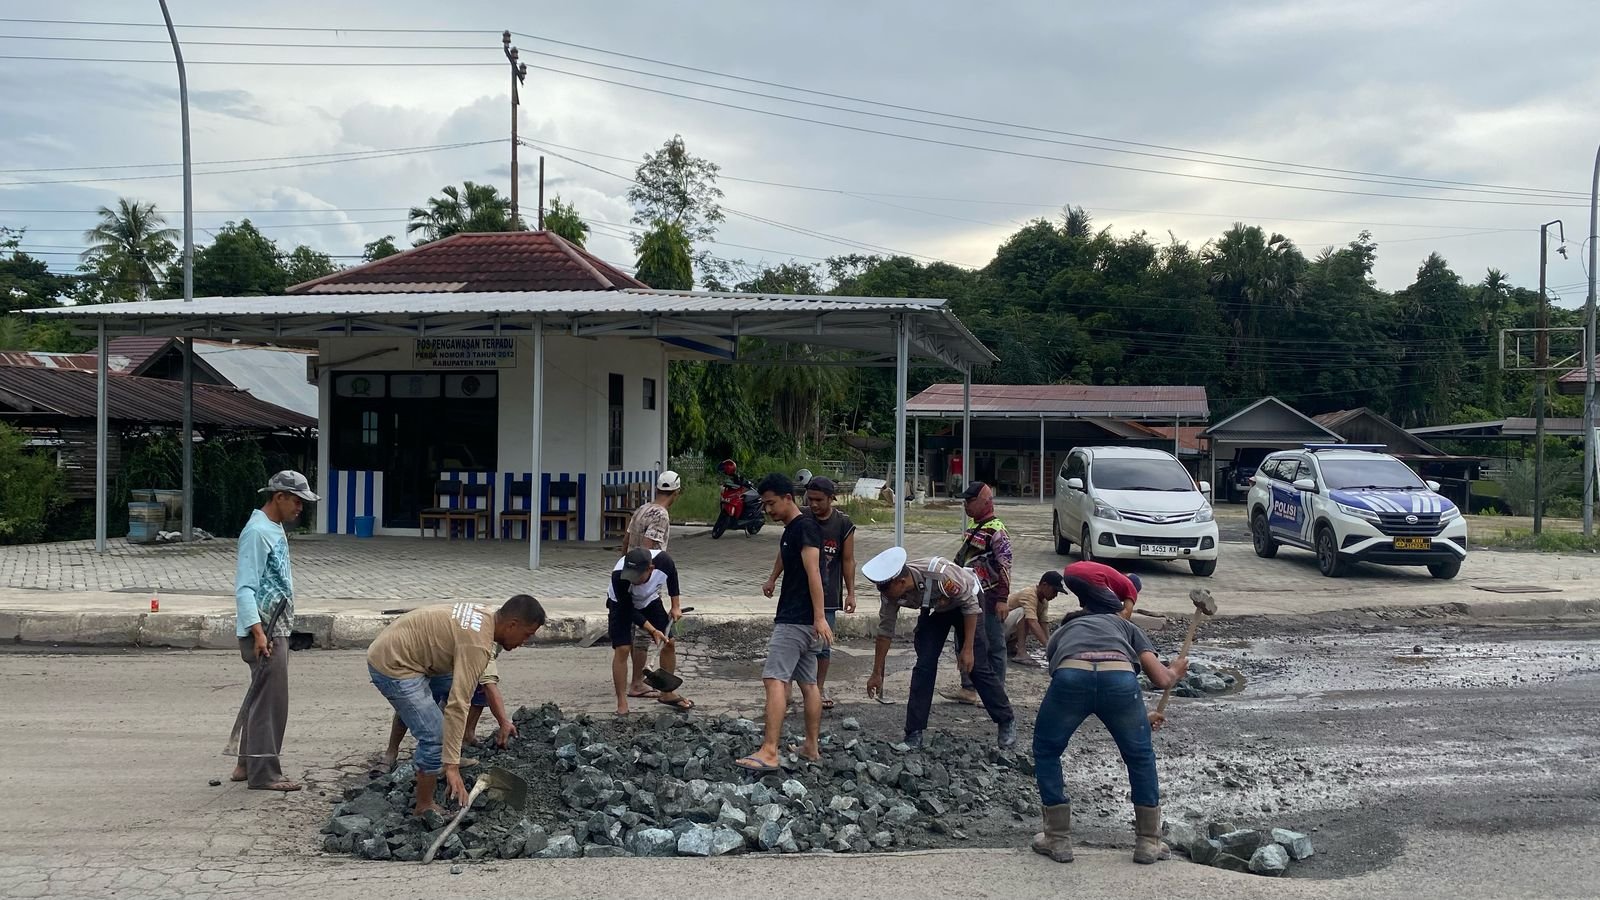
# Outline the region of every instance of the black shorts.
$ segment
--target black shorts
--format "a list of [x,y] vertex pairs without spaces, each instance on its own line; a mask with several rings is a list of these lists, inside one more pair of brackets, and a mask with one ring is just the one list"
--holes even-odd
[[[634,629],[633,609],[631,603],[618,603],[607,600],[608,619],[608,632],[612,648],[631,647],[633,643]],[[658,597],[640,611],[648,622],[662,632],[666,632],[670,623],[670,615]]]

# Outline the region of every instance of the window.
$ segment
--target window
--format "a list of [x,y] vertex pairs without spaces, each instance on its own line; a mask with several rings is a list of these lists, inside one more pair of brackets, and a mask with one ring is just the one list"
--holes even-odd
[[609,375],[608,396],[608,467],[612,470],[620,470],[623,465],[624,413],[624,379],[622,375],[613,373]]
[[657,409],[656,390],[657,382],[655,378],[643,378],[643,409],[648,410],[653,410]]
[[1259,468],[1258,472],[1271,479],[1277,479],[1281,480],[1281,466],[1283,461],[1280,459],[1272,458],[1264,461]]
[[379,442],[379,414],[375,411],[361,411],[361,444],[368,446],[377,446]]
[[1087,471],[1086,460],[1083,454],[1079,453],[1074,453],[1069,456],[1065,468],[1065,474],[1067,478],[1078,478],[1086,481],[1087,477]]
[[1102,458],[1095,466],[1095,486],[1102,490],[1174,492],[1193,492],[1196,488],[1184,467],[1173,458],[1113,458]]
[[1348,458],[1340,459],[1321,458],[1319,462],[1330,490],[1369,489],[1422,490],[1427,487],[1419,476],[1403,463],[1390,457],[1376,456],[1369,459]]

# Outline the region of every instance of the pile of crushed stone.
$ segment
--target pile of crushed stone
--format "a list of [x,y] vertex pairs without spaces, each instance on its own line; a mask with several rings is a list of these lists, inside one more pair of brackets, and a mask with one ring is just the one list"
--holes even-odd
[[[922,848],[968,840],[967,827],[1000,811],[1018,820],[1037,814],[1032,757],[1025,752],[996,750],[992,740],[930,731],[919,751],[864,735],[855,719],[842,719],[838,733],[821,737],[822,761],[810,762],[786,752],[784,772],[757,777],[733,764],[760,744],[761,725],[732,715],[688,716],[667,712],[618,718],[566,717],[557,705],[516,711],[517,736],[505,750],[482,749],[480,765],[505,768],[528,780],[527,808],[514,811],[488,796],[480,800],[438,854],[442,859],[711,856],[750,852],[865,852]],[[408,764],[347,791],[323,830],[325,851],[378,860],[418,861],[449,820],[433,812],[421,819],[409,816],[416,777]],[[478,768],[463,773],[469,789]]]

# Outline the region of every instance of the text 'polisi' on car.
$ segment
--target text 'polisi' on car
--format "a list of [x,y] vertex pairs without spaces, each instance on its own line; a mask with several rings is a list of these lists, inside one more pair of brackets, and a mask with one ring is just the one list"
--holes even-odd
[[1400,460],[1383,452],[1383,445],[1309,444],[1302,450],[1273,453],[1263,460],[1255,474],[1247,502],[1252,542],[1258,557],[1273,558],[1282,544],[1315,551],[1321,573],[1336,578],[1355,562],[1426,567],[1436,579],[1455,578],[1467,553],[1467,525],[1457,505],[1439,493],[1439,483],[1423,480]]
[[1187,560],[1194,575],[1213,575],[1218,559],[1218,530],[1208,498],[1210,484],[1195,481],[1174,455],[1160,450],[1122,447],[1084,447],[1072,449],[1057,475],[1053,525],[1056,553],[1065,555],[1076,542],[1084,560],[1134,559]]

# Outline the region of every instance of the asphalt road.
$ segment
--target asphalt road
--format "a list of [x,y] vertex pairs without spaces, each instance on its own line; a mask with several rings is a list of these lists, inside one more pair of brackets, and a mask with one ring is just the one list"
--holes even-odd
[[[1086,726],[1069,752],[1069,787],[1084,804],[1115,811],[1085,823],[1079,838],[1088,845],[1069,869],[1017,848],[1034,821],[974,841],[987,847],[895,856],[533,862],[478,864],[453,877],[448,867],[369,863],[320,855],[316,832],[343,779],[361,779],[384,731],[387,711],[367,681],[359,652],[308,652],[294,655],[286,768],[311,789],[282,797],[207,783],[228,773],[219,751],[245,683],[243,665],[224,652],[0,653],[0,784],[12,810],[0,822],[0,896],[226,896],[286,888],[303,897],[548,895],[615,898],[620,885],[648,883],[652,897],[744,898],[826,893],[925,898],[930,891],[1012,898],[1074,893],[1152,892],[1173,897],[1593,897],[1600,882],[1600,842],[1594,827],[1599,795],[1600,627],[1583,625],[1296,633],[1231,630],[1201,644],[1204,656],[1245,676],[1241,693],[1209,700],[1175,701],[1171,725],[1157,740],[1168,809],[1191,806],[1251,824],[1292,826],[1312,833],[1318,853],[1286,881],[1231,874],[1177,860],[1146,868],[1129,863],[1121,776],[1105,732]],[[556,700],[569,709],[608,712],[606,653],[540,646],[502,659],[503,683],[513,704]],[[703,711],[754,712],[759,689],[748,676],[749,643],[725,634],[722,647],[700,646],[691,685]],[[893,728],[896,711],[858,703],[863,648],[850,647],[837,667],[841,715],[859,715],[869,728]],[[1031,711],[1044,684],[1042,672],[1018,670],[1011,678],[1020,708]],[[961,707],[939,705],[933,728],[986,728]],[[891,696],[905,696],[902,674],[890,677]]]

